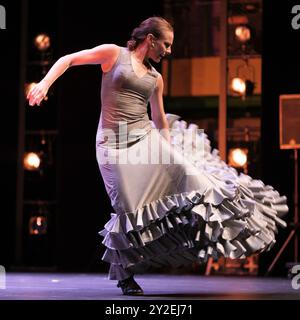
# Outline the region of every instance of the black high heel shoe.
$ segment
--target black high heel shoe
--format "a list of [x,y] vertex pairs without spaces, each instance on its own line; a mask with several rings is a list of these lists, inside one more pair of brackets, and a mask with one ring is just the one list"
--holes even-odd
[[120,287],[124,295],[143,295],[143,293],[144,293],[142,289],[137,283],[134,279],[132,275],[131,277],[128,278],[123,280],[119,280],[117,286],[118,287]]

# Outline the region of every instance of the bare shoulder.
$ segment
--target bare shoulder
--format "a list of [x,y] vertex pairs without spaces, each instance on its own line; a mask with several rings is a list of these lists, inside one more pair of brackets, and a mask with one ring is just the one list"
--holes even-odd
[[98,46],[99,50],[101,47],[101,51],[108,57],[114,59],[114,57],[118,56],[120,51],[120,47],[118,45],[112,44],[103,44]]
[[159,81],[163,81],[163,79],[161,73],[160,74],[157,70],[156,72],[157,74],[157,78]]
[[163,78],[161,74],[157,71],[156,70],[157,75],[156,86],[156,90],[159,89],[157,90],[161,89],[162,91],[163,87]]
[[105,50],[107,53],[107,59],[101,66],[103,72],[107,72],[110,71],[110,70],[116,62],[120,53],[121,48],[120,47],[120,46],[113,44],[104,44],[102,45],[101,45],[104,51]]
[[98,47],[100,47],[104,50],[110,51],[110,52],[114,53],[118,53],[120,51],[120,47],[118,45],[114,44],[103,44]]

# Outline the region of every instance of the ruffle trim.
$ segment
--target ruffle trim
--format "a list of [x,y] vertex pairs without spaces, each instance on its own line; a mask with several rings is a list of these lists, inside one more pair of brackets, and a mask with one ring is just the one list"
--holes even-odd
[[[275,243],[275,235],[278,231],[277,225],[284,227],[286,223],[277,216],[276,208],[285,211],[289,210],[286,205],[278,203],[278,197],[273,202],[270,197],[259,203],[252,200],[241,188],[235,198],[231,199],[220,190],[212,189],[208,190],[202,195],[195,191],[188,194],[182,194],[169,196],[154,202],[139,209],[134,213],[129,213],[122,215],[112,214],[111,218],[100,233],[104,238],[103,243],[107,248],[103,257],[105,261],[116,264],[121,264],[125,269],[140,263],[155,266],[156,257],[159,253],[159,261],[165,261],[163,265],[170,263],[174,266],[172,257],[178,251],[185,251],[190,258],[189,262],[197,260],[204,262],[211,256],[216,259],[222,256],[233,258],[244,258],[252,254],[270,249]],[[149,246],[161,247],[166,238],[173,240],[165,246],[165,250],[151,250]],[[177,263],[183,264],[180,258]]]

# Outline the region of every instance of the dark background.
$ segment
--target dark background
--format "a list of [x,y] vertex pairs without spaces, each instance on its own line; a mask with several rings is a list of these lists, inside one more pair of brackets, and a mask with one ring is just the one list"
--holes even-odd
[[[108,267],[99,260],[104,248],[100,245],[101,239],[97,234],[109,217],[111,209],[97,165],[95,153],[95,137],[100,111],[100,94],[101,72],[99,66],[83,66],[69,69],[54,85],[52,103],[58,106],[54,121],[59,131],[57,151],[57,192],[58,208],[54,219],[56,236],[54,240],[52,264],[62,270],[103,271]],[[263,61],[262,118],[262,180],[287,196],[291,209],[288,219],[292,220],[293,204],[293,165],[292,152],[279,150],[278,133],[278,98],[281,93],[300,93],[299,76],[300,72],[299,49],[300,30],[296,31],[291,28],[291,9],[294,2],[264,1],[263,16],[263,40],[262,57]],[[52,1],[47,5],[38,1],[29,1],[28,48],[28,58],[32,56],[30,38],[35,34],[42,31],[48,32],[52,40],[53,59],[57,59],[65,54],[95,46],[102,43],[115,43],[119,45],[125,45],[132,29],[147,16],[163,14],[162,1],[151,1],[144,3],[137,1],[112,1],[100,2],[88,1],[78,4],[65,0],[63,1]],[[20,30],[25,27],[20,22],[21,9],[19,1],[1,1],[7,12],[7,30],[0,30],[0,108],[1,120],[0,129],[1,171],[0,264],[8,267],[15,267],[14,253],[15,241],[16,179],[18,140],[18,121],[20,50]],[[272,252],[261,255],[262,269],[266,268],[287,236],[289,230],[281,231],[277,243]],[[275,274],[283,274],[284,262],[292,260],[290,245],[278,265]]]
[[[291,20],[294,15],[291,12],[293,5],[297,4],[297,1],[275,2],[277,1],[264,1],[263,16],[262,86],[262,146],[261,150],[262,156],[262,179],[284,194],[288,196],[288,204],[290,208],[289,215],[285,218],[290,222],[293,218],[294,202],[293,198],[294,182],[294,169],[293,150],[280,150],[279,145],[279,95],[284,94],[300,94],[300,88],[299,76],[300,72],[299,48],[300,30],[294,30],[291,25]],[[263,255],[262,265],[266,265],[277,253],[282,244],[287,237],[290,229],[280,230],[277,244],[271,252]],[[284,252],[276,266],[273,272],[284,273],[285,269],[285,262],[289,261],[293,261],[293,242],[292,240]]]

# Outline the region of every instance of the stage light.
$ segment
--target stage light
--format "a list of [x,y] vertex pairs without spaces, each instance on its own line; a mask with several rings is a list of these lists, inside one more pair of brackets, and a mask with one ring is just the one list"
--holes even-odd
[[42,144],[40,145],[44,145],[42,146],[46,145],[47,142],[45,137],[46,136],[42,135],[40,143]]
[[247,156],[248,152],[248,149],[240,148],[229,149],[229,155],[228,157],[229,161],[229,165],[238,168],[242,168],[246,167],[248,158]]
[[43,52],[49,49],[49,48],[51,44],[50,38],[47,34],[43,33],[36,36],[34,40],[34,44],[38,50]]
[[34,216],[30,218],[29,223],[29,234],[32,235],[42,235],[47,233],[47,218],[44,216]]
[[244,95],[246,91],[246,84],[244,80],[238,77],[236,77],[232,79],[230,84],[230,88],[233,92],[234,93],[240,95]]
[[41,159],[39,155],[37,153],[33,152],[27,152],[29,153],[25,153],[23,162],[24,168],[25,169],[31,171],[35,171],[39,169],[41,163]]
[[251,38],[251,32],[250,28],[244,25],[240,25],[235,28],[235,35],[238,41],[241,41],[239,42],[244,43],[250,40]]
[[237,77],[236,77],[232,79],[230,83],[230,89],[234,96],[235,95],[241,96],[243,97],[248,96],[252,96],[254,92],[255,85],[254,82],[248,79],[245,80],[241,78]]

